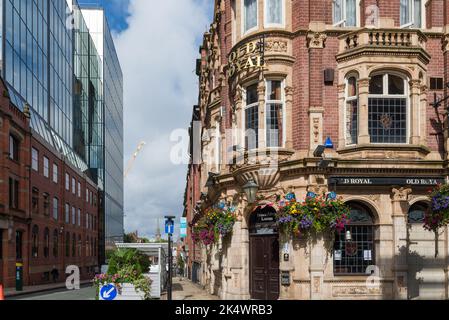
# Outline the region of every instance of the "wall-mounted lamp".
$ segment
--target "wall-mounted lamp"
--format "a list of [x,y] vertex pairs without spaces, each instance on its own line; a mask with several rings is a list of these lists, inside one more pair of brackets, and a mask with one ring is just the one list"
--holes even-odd
[[252,204],[253,203],[256,201],[256,195],[258,191],[259,187],[259,185],[252,179],[248,181],[243,187],[244,192],[246,193],[248,202]]

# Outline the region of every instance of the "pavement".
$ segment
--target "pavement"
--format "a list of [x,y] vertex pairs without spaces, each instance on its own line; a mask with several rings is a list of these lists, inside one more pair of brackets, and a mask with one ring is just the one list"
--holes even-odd
[[[55,283],[43,285],[31,286],[25,286],[22,291],[16,291],[15,288],[9,288],[4,290],[4,294],[5,298],[11,297],[15,297],[20,296],[46,292],[56,290],[66,289],[66,285],[65,281],[60,283]],[[81,281],[80,284],[82,287],[90,284],[92,283],[91,279],[86,281]]]
[[[174,277],[173,280],[173,290],[172,294],[173,300],[219,300],[218,296],[214,296],[207,293],[206,289],[197,284],[193,283],[189,280],[184,278]],[[162,300],[166,300],[167,298],[166,294],[162,295]]]

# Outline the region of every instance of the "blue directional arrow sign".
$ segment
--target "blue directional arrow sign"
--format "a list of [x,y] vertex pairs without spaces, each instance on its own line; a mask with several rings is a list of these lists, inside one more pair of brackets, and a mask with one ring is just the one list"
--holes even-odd
[[109,284],[102,287],[101,286],[100,293],[100,299],[103,300],[110,301],[114,300],[117,296],[117,289],[113,284]]
[[174,221],[172,220],[166,220],[165,225],[165,232],[166,234],[170,234],[173,235],[174,233]]

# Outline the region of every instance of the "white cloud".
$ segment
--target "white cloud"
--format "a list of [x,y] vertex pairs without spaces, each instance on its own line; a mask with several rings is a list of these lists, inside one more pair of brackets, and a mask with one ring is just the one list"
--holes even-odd
[[186,174],[186,165],[173,165],[170,161],[170,150],[172,145],[169,140],[171,132],[179,128],[187,128],[191,118],[192,106],[197,103],[198,95],[197,77],[194,72],[201,36],[210,21],[209,13],[213,4],[213,0],[131,0],[128,10],[130,14],[128,20],[129,28],[114,37],[124,76],[124,99],[125,145],[125,164],[128,160],[141,140],[148,144],[139,156],[125,182],[125,228],[127,232],[137,230],[139,234],[149,236],[154,234],[157,228],[156,219],[167,214],[181,216]]

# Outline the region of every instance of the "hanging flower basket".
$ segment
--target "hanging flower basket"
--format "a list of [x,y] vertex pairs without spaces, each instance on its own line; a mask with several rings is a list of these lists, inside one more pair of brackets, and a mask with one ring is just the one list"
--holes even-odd
[[217,243],[220,238],[224,238],[230,234],[231,234],[235,223],[237,219],[234,208],[225,206],[221,204],[207,210],[202,218],[197,222],[193,228],[192,239],[196,242],[200,242],[207,246]]
[[449,185],[438,185],[435,189],[431,190],[429,197],[431,202],[430,210],[428,210],[425,216],[424,223],[424,228],[429,231],[437,232],[439,228],[446,227],[449,223]]
[[429,198],[431,202],[429,210],[426,212],[424,220],[424,229],[435,233],[435,257],[439,256],[438,255],[438,240],[439,236],[438,232],[440,228],[446,227],[449,223],[449,185],[442,185],[440,184],[432,190],[430,190]]
[[308,193],[306,199],[302,202],[298,202],[295,197],[290,194],[283,200],[279,202],[280,209],[277,215],[277,221],[282,231],[287,234],[292,234],[296,236],[306,233],[313,232],[317,233],[330,232],[342,232],[349,222],[350,214],[350,208],[343,202],[341,198],[337,198],[335,193],[324,194],[320,197],[313,193]]

